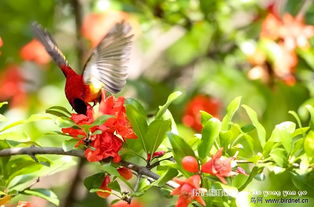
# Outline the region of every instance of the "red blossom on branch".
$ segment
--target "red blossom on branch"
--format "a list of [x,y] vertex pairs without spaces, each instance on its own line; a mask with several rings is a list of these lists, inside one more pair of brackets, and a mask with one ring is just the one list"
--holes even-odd
[[130,180],[133,176],[132,171],[129,169],[125,167],[121,167],[117,169],[117,170],[121,176],[125,178],[126,180]]
[[200,204],[204,206],[206,205],[203,199],[198,195],[196,195],[196,191],[197,193],[200,189],[200,185],[201,179],[199,175],[194,175],[183,181],[178,179],[174,179],[174,181],[178,183],[180,186],[172,191],[171,195],[178,195],[179,197],[178,201],[177,202],[176,207],[187,207],[189,203],[195,200]]
[[[124,106],[124,97],[115,98],[112,96],[105,98],[103,92],[103,97],[99,107],[99,112],[103,115],[113,115],[102,124],[98,126],[94,126],[90,128],[88,132],[86,132],[81,128],[63,128],[62,132],[67,134],[80,141],[75,145],[77,146],[83,144],[87,145],[87,149],[85,151],[85,155],[88,161],[93,162],[100,161],[109,157],[113,158],[113,162],[118,162],[122,159],[118,154],[122,147],[124,140],[130,138],[137,138],[127,118],[126,114],[126,110]],[[83,114],[72,114],[71,118],[77,126],[85,125],[89,125],[93,124],[95,120],[94,115],[93,108],[90,106],[88,106],[87,111],[87,115]],[[123,138],[124,139],[119,138],[119,134]]]
[[[102,191],[97,191],[96,193],[99,197],[106,198],[111,194],[111,190],[108,186],[108,185],[110,182],[110,176],[106,175],[104,178],[104,179],[100,187],[98,188],[100,189],[105,191]],[[106,191],[109,191],[107,192],[103,192]]]
[[246,174],[244,170],[242,168],[237,170],[237,172],[233,172],[232,169],[232,162],[235,158],[236,157],[232,157],[228,158],[222,157],[222,154],[223,148],[220,148],[212,157],[209,161],[203,164],[201,170],[204,173],[208,173],[212,175],[217,177],[222,183],[227,184],[227,182],[224,177],[228,177],[237,175],[238,173],[245,174]]
[[151,160],[153,158],[157,158],[162,157],[165,153],[165,151],[156,151],[158,152],[154,152],[152,158],[150,153],[147,154],[147,160]]
[[184,125],[191,127],[197,131],[201,131],[202,129],[201,121],[201,117],[200,110],[205,111],[212,115],[212,116],[217,117],[219,116],[220,104],[218,100],[205,95],[199,94],[201,95],[197,95],[190,100],[186,106],[182,121]]
[[126,111],[124,104],[125,100],[124,97],[118,97],[117,99],[112,96],[105,98],[103,94],[102,99],[102,100],[99,107],[99,111],[103,114],[111,115],[115,115],[114,116],[108,119],[104,124],[108,129],[110,131],[118,133],[124,140],[127,139],[133,139],[137,138],[132,128],[130,123],[127,118]]

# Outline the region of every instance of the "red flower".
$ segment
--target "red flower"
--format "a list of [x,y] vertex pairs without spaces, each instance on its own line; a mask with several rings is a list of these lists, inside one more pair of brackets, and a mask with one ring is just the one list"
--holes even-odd
[[104,95],[102,96],[102,100],[100,104],[99,111],[103,114],[113,115],[115,116],[110,118],[103,124],[113,133],[115,132],[119,134],[124,140],[127,139],[133,139],[137,138],[132,128],[130,123],[127,118],[126,114],[126,110],[124,106],[124,101],[125,101],[124,97],[120,97],[116,99],[112,96],[107,97],[106,99]]
[[26,93],[24,89],[23,84],[24,84],[23,77],[18,66],[14,65],[12,65],[5,68],[0,77],[0,99],[1,101],[10,100],[10,102],[13,107],[18,106],[24,106],[26,103]]
[[95,13],[87,15],[84,19],[83,22],[81,30],[82,35],[87,39],[91,41],[92,47],[95,47],[109,31],[115,23],[122,22],[120,21],[128,19],[128,15],[126,13],[118,11],[108,11],[110,12],[102,13]]
[[199,203],[204,206],[206,205],[204,201],[200,196],[196,195],[196,192],[200,190],[200,183],[201,179],[199,175],[194,175],[184,181],[178,179],[174,179],[174,181],[178,183],[180,186],[172,191],[171,195],[179,195],[179,197],[176,207],[187,207],[189,203],[195,200]]
[[102,130],[102,134],[93,135],[91,138],[91,142],[90,147],[85,150],[85,155],[88,161],[92,162],[99,161],[100,161],[109,157],[112,157],[114,162],[118,162],[122,159],[121,158],[118,153],[122,146],[123,142],[123,141],[112,133]]
[[31,61],[35,62],[40,65],[49,63],[49,62],[51,59],[49,55],[46,51],[44,47],[39,41],[34,39],[21,48],[20,53],[22,59],[24,60]]
[[93,113],[93,109],[89,104],[87,107],[87,115],[83,114],[77,114],[73,113],[71,117],[71,118],[76,124],[81,125],[88,125],[93,123],[94,122]]
[[237,173],[232,171],[232,169],[231,162],[235,159],[234,157],[228,158],[226,158],[222,157],[222,154],[223,148],[220,148],[212,157],[209,161],[202,165],[202,167],[201,171],[205,173],[208,173],[212,175],[217,177],[222,183],[227,184],[227,181],[225,180],[225,176],[226,177],[237,175]]
[[209,96],[203,95],[197,95],[188,103],[185,109],[184,115],[182,120],[185,125],[191,127],[197,131],[201,131],[202,129],[201,120],[201,116],[200,112],[201,110],[205,111],[209,113],[215,117],[218,117],[219,113],[220,104],[217,99],[208,97]]
[[108,185],[110,182],[110,176],[106,175],[100,187],[98,188],[106,191],[110,191],[109,192],[97,191],[96,193],[99,197],[106,198],[111,194],[111,190],[108,186]]
[[132,200],[130,204],[129,205],[126,201],[122,201],[122,200],[110,206],[111,207],[143,207],[143,205],[137,201],[133,199]]
[[121,176],[125,178],[127,180],[131,179],[133,175],[131,170],[125,167],[121,167],[117,169],[117,170]]
[[[154,152],[152,158],[157,158],[162,157],[165,153],[165,151],[157,151],[159,152]],[[147,160],[151,160],[151,155],[149,152],[147,155]]]
[[30,203],[31,202],[23,201],[19,201],[17,206],[15,207],[33,207],[35,206]]

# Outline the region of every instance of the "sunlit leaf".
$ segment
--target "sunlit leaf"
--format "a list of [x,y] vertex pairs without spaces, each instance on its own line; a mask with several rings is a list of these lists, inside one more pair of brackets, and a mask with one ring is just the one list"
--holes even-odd
[[222,122],[221,130],[222,129],[223,130],[227,130],[229,129],[229,125],[235,113],[238,109],[240,105],[241,101],[241,97],[238,97],[236,98],[228,105],[226,114],[223,119]]
[[59,200],[56,194],[52,191],[47,189],[39,188],[33,188],[35,189],[30,189],[23,191],[24,194],[29,195],[36,196],[44,199],[48,201],[57,206],[59,206]]
[[207,123],[203,126],[202,135],[201,141],[198,147],[198,154],[200,158],[200,159],[204,159],[207,156],[209,156],[210,151],[216,139],[219,135],[220,130],[221,126],[221,122],[217,119],[215,118],[211,118],[211,119],[207,121]]
[[242,105],[242,106],[246,111],[251,121],[255,128],[256,128],[259,141],[262,148],[263,148],[266,142],[266,131],[262,124],[258,121],[257,115],[255,111],[248,106],[246,105]]
[[182,95],[182,92],[178,91],[174,92],[169,95],[167,100],[165,104],[161,106],[160,106],[159,110],[156,115],[155,118],[157,119],[161,118],[161,117],[165,112],[173,101],[175,101],[178,97]]

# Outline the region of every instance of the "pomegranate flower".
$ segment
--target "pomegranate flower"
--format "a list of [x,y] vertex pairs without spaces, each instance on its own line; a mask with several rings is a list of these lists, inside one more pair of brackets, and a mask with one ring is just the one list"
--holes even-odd
[[187,207],[189,203],[195,200],[200,204],[204,206],[206,205],[204,201],[200,196],[195,194],[195,192],[200,190],[200,185],[201,179],[199,175],[194,175],[184,181],[178,179],[174,179],[174,181],[178,183],[180,186],[172,191],[171,195],[178,195],[179,197],[178,201],[175,207]]
[[[102,191],[97,191],[96,193],[99,197],[106,198],[111,194],[111,190],[108,186],[108,185],[110,182],[110,176],[106,175],[104,178],[104,179],[100,187],[98,188],[100,189],[105,191]],[[109,191],[107,192],[103,192],[106,191]]]
[[205,111],[209,113],[215,117],[218,117],[219,113],[220,104],[218,100],[214,98],[211,98],[205,95],[198,95],[194,97],[193,97],[191,101],[187,104],[183,117],[183,124],[187,126],[191,127],[197,131],[201,131],[202,129],[201,120],[201,116],[200,112],[201,110]]
[[133,139],[137,138],[132,128],[130,123],[127,118],[126,111],[124,104],[125,100],[124,97],[119,97],[116,99],[112,96],[105,98],[104,93],[103,94],[102,99],[99,110],[102,114],[113,115],[114,117],[109,118],[104,124],[104,125],[109,128],[107,129],[113,133],[115,132],[121,136],[124,140],[127,139]]
[[203,164],[201,170],[204,173],[208,173],[212,175],[217,177],[222,183],[227,184],[227,182],[224,177],[228,177],[237,175],[239,173],[247,175],[243,169],[242,168],[238,168],[237,172],[233,172],[232,169],[232,162],[235,158],[236,157],[232,157],[228,158],[222,157],[222,154],[223,148],[220,148],[212,157],[209,161]]
[[154,152],[152,157],[150,153],[147,154],[147,160],[151,160],[153,158],[159,158],[163,156],[166,152],[164,151],[156,151],[158,152]]

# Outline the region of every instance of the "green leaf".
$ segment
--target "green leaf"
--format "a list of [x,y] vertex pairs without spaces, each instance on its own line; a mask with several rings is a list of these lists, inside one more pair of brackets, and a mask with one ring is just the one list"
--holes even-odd
[[47,109],[45,112],[49,114],[55,115],[55,116],[63,118],[62,117],[70,118],[69,117],[69,115],[63,112],[61,112],[57,110],[51,109]]
[[235,98],[229,105],[228,105],[226,114],[223,119],[222,122],[222,130],[227,130],[229,129],[229,125],[235,113],[239,108],[241,101],[242,98],[240,97]]
[[304,149],[306,153],[307,156],[313,159],[314,157],[314,131],[310,131],[306,136],[304,142]]
[[181,163],[183,157],[188,156],[195,156],[194,152],[190,146],[180,137],[179,136],[172,133],[167,133],[169,139],[173,150],[174,157],[177,162],[177,163]]
[[84,183],[85,187],[89,190],[92,189],[96,189],[100,187],[105,177],[105,173],[99,173],[92,175],[86,178],[85,177]]
[[295,111],[289,111],[288,113],[292,115],[296,120],[299,127],[300,128],[302,128],[302,124],[300,118]]
[[166,184],[167,182],[178,175],[178,170],[173,168],[169,168],[166,173],[165,173],[158,179],[157,184],[158,186],[162,186]]
[[131,123],[133,129],[138,138],[141,142],[143,148],[146,153],[148,152],[147,146],[145,144],[145,136],[148,127],[146,119],[148,119],[143,114],[132,105],[126,105],[126,111],[128,119]]
[[306,106],[305,104],[305,107],[309,112],[311,116],[310,127],[313,131],[314,129],[314,110],[313,106],[307,104]]
[[253,168],[250,174],[249,175],[249,176],[244,184],[240,187],[237,189],[240,191],[244,190],[248,184],[250,184],[253,179],[255,176],[263,171],[263,168],[260,168],[256,166],[254,167]]
[[65,107],[59,106],[51,106],[53,107],[50,107],[46,110],[53,110],[58,111],[56,110],[63,112],[63,113],[68,115],[71,116],[71,114]]
[[255,128],[256,128],[259,141],[262,148],[265,146],[266,140],[266,131],[262,124],[258,121],[257,115],[255,111],[248,106],[246,105],[242,105],[242,106],[246,111],[251,121]]
[[292,146],[292,142],[293,134],[295,130],[296,126],[295,123],[288,121],[287,121],[276,125],[274,130],[273,131],[271,136],[269,139],[269,141],[276,142],[278,142],[282,144],[288,153],[290,153]]
[[178,91],[177,91],[175,92],[174,92],[169,95],[167,100],[165,104],[164,105],[159,107],[159,111],[157,113],[155,117],[155,119],[160,119],[165,112],[173,101],[177,99],[178,97],[182,95],[182,92]]
[[3,106],[8,104],[8,102],[0,102],[0,108],[4,107]]
[[171,128],[171,121],[169,120],[154,120],[148,127],[147,131],[144,138],[144,141],[147,148],[147,153],[153,154],[157,149],[164,139],[167,131],[169,131]]
[[55,193],[54,192],[47,189],[37,188],[35,189],[31,189],[23,191],[24,194],[29,195],[36,196],[44,199],[48,201],[57,206],[59,206],[59,200]]
[[207,122],[204,126],[202,132],[202,136],[201,141],[198,147],[198,154],[200,158],[200,159],[204,159],[205,157],[209,155],[211,149],[216,139],[219,135],[221,124],[220,120],[219,120],[215,118],[211,118],[211,119],[207,121]]
[[74,149],[76,144],[77,144],[78,140],[71,138],[73,139],[65,140],[62,144],[62,149],[66,152],[71,150]]
[[283,167],[284,167],[287,162],[287,155],[285,150],[281,148],[277,148],[273,149],[270,153],[270,156],[275,162],[278,166]]
[[119,183],[115,180],[116,181],[111,181],[108,185],[109,188],[115,191],[120,192],[121,192],[121,189]]
[[202,125],[205,125],[209,119],[210,120],[212,117],[213,119],[213,116],[205,111],[200,110],[202,111],[200,111],[201,115],[201,121]]

